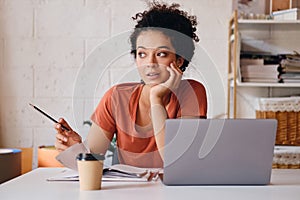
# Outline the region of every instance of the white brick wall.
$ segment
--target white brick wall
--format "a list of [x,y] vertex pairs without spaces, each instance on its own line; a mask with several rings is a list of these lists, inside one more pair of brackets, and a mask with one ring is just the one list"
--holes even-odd
[[[74,87],[79,78],[85,79],[89,74],[85,76],[79,76],[79,72],[84,69],[82,65],[89,55],[93,54],[95,48],[111,38],[115,38],[132,29],[134,22],[130,19],[134,14],[146,8],[145,0],[133,0],[127,1],[115,0],[5,0],[0,0],[0,146],[9,147],[34,147],[35,151],[39,145],[53,145],[55,138],[55,133],[52,122],[40,115],[27,104],[33,103],[41,107],[55,118],[64,117],[70,122],[73,127],[85,137],[88,130],[87,126],[82,125],[83,121],[88,119],[105,90],[115,83],[133,80],[139,80],[132,57],[121,52],[106,66],[98,66],[107,68],[103,76],[95,81],[96,86],[83,82],[74,96]],[[217,68],[218,73],[225,84],[227,65],[227,24],[232,8],[231,1],[207,0],[192,1],[176,0],[184,9],[198,16],[198,34],[201,40],[199,45],[206,50],[207,54]],[[209,111],[209,115],[213,116],[225,112],[225,102],[221,98],[219,107]],[[200,77],[191,70],[188,74],[192,77]],[[111,52],[106,49],[104,58],[110,56]]]

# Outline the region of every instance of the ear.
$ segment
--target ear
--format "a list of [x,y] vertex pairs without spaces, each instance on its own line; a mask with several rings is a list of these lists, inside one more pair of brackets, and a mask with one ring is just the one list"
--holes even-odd
[[176,61],[176,65],[179,67],[181,67],[183,65],[184,61],[185,60],[181,57],[178,57]]

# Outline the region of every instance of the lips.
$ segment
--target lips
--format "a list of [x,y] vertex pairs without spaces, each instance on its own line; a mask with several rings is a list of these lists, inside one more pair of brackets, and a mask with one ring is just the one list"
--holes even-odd
[[159,75],[159,73],[157,72],[149,72],[151,73],[147,73],[146,76],[150,79],[156,79]]
[[148,76],[155,76],[160,74],[157,72],[151,72],[146,75]]

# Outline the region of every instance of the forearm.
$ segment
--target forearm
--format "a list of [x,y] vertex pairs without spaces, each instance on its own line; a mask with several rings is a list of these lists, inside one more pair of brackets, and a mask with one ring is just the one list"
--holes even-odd
[[108,148],[113,136],[113,133],[108,132],[99,127],[97,124],[93,123],[88,134],[87,139],[87,144],[89,148],[89,150],[93,153],[101,154],[105,154]]
[[150,103],[151,101],[151,115],[154,133],[155,138],[158,150],[163,160],[164,137],[165,131],[165,121],[167,118],[167,113],[164,105],[161,99],[157,98],[153,97],[155,98],[151,98]]

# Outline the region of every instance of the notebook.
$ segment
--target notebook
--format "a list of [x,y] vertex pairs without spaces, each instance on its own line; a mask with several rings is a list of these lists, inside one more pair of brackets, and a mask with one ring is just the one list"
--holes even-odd
[[164,160],[164,173],[163,182],[167,185],[265,185],[270,183],[273,156],[277,126],[277,120],[273,119],[166,119],[165,139]]

